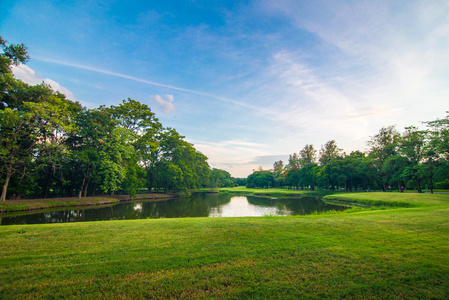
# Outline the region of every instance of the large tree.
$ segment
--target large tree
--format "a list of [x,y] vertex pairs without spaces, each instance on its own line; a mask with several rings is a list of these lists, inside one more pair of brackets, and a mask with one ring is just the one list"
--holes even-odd
[[303,167],[307,166],[316,162],[316,157],[317,149],[316,151],[313,145],[305,145],[303,149],[301,149],[299,153],[300,159],[300,165]]
[[405,128],[406,130],[403,134],[400,143],[400,150],[401,154],[409,160],[410,164],[405,168],[404,172],[407,177],[415,182],[418,192],[422,192],[422,182],[426,177],[426,167],[423,163],[426,157],[426,154],[429,154],[427,145],[429,140],[427,138],[428,132],[423,130],[419,130],[418,127],[410,126]]
[[387,191],[388,176],[385,172],[383,166],[386,160],[390,157],[396,155],[398,148],[398,143],[400,139],[400,135],[394,126],[388,126],[380,129],[379,133],[371,137],[371,139],[367,142],[370,147],[370,155],[373,160],[379,174],[382,183],[382,187],[383,191]]
[[323,166],[335,159],[341,157],[342,153],[342,149],[338,148],[338,147],[335,140],[331,140],[327,142],[326,142],[324,146],[321,147],[319,161],[321,166]]

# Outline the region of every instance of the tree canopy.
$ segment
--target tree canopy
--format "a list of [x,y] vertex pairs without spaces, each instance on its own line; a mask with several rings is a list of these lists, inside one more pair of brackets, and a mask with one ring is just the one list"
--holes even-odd
[[348,155],[339,148],[335,140],[330,140],[324,144],[319,152],[319,157],[316,157],[316,151],[313,145],[307,144],[299,152],[289,155],[289,162],[285,167],[281,161],[275,162],[272,170],[259,170],[248,176],[247,187],[258,187],[262,188],[279,187],[314,190],[318,187],[331,190],[342,189],[346,191],[365,190],[381,190],[386,191],[394,189],[401,191],[408,188],[421,192],[424,186],[433,191],[434,187],[449,189],[449,115],[445,118],[426,122],[427,130],[421,130],[414,126],[406,127],[402,134],[393,126],[384,127],[366,143],[370,148],[368,152],[356,151],[352,152]]
[[22,44],[10,45],[0,37],[0,45],[3,51],[0,55],[0,166],[2,189],[1,202],[7,198],[34,197],[75,196],[81,197],[101,193],[124,193],[134,196],[145,187],[147,191],[192,191],[203,187],[220,186],[232,186],[236,183],[226,171],[210,168],[205,155],[200,152],[173,128],[163,127],[149,106],[138,101],[129,98],[116,105],[88,109],[77,102],[69,100],[62,94],[54,91],[44,83],[32,87],[13,77],[11,70],[13,64],[26,63],[29,58],[26,47]]

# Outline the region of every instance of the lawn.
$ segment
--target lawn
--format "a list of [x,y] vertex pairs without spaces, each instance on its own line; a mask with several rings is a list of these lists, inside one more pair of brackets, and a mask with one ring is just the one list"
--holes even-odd
[[0,299],[52,299],[69,298],[92,299],[168,299],[216,298],[243,299],[271,298],[312,299],[328,298],[377,299],[396,298],[449,299],[449,195],[411,194],[396,194],[365,193],[328,196],[346,201],[350,198],[367,203],[371,201],[407,203],[409,207],[392,207],[388,209],[294,217],[157,219],[38,225],[0,226]]
[[288,189],[272,188],[267,189],[257,188],[258,189],[252,188],[247,188],[243,186],[238,187],[224,188],[219,188],[219,192],[223,192],[238,193],[258,195],[278,195],[293,196],[312,195],[320,195],[334,193],[336,192],[324,191],[315,191],[313,192],[305,190]]

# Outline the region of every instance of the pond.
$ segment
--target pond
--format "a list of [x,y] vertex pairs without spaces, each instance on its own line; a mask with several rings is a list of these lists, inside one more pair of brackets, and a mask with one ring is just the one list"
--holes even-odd
[[160,201],[139,200],[106,206],[96,206],[55,209],[51,211],[43,211],[23,212],[0,215],[0,225],[57,223],[74,222],[156,218],[208,217],[250,217],[273,216],[303,215],[332,210],[343,210],[348,207],[328,204],[319,198],[313,197],[291,198],[281,198],[246,196],[238,196],[230,194],[218,194],[196,193],[189,197],[171,199]]

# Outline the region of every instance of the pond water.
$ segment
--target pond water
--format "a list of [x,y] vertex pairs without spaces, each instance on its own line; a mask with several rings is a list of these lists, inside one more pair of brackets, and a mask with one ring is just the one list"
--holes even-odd
[[331,210],[344,210],[346,207],[326,203],[319,198],[312,197],[292,198],[273,198],[249,196],[238,196],[230,194],[216,194],[198,193],[186,198],[178,198],[161,201],[138,200],[106,206],[83,207],[67,208],[49,211],[24,212],[0,215],[0,225],[57,223],[74,222],[155,218],[207,217],[249,217],[272,216],[302,215]]

